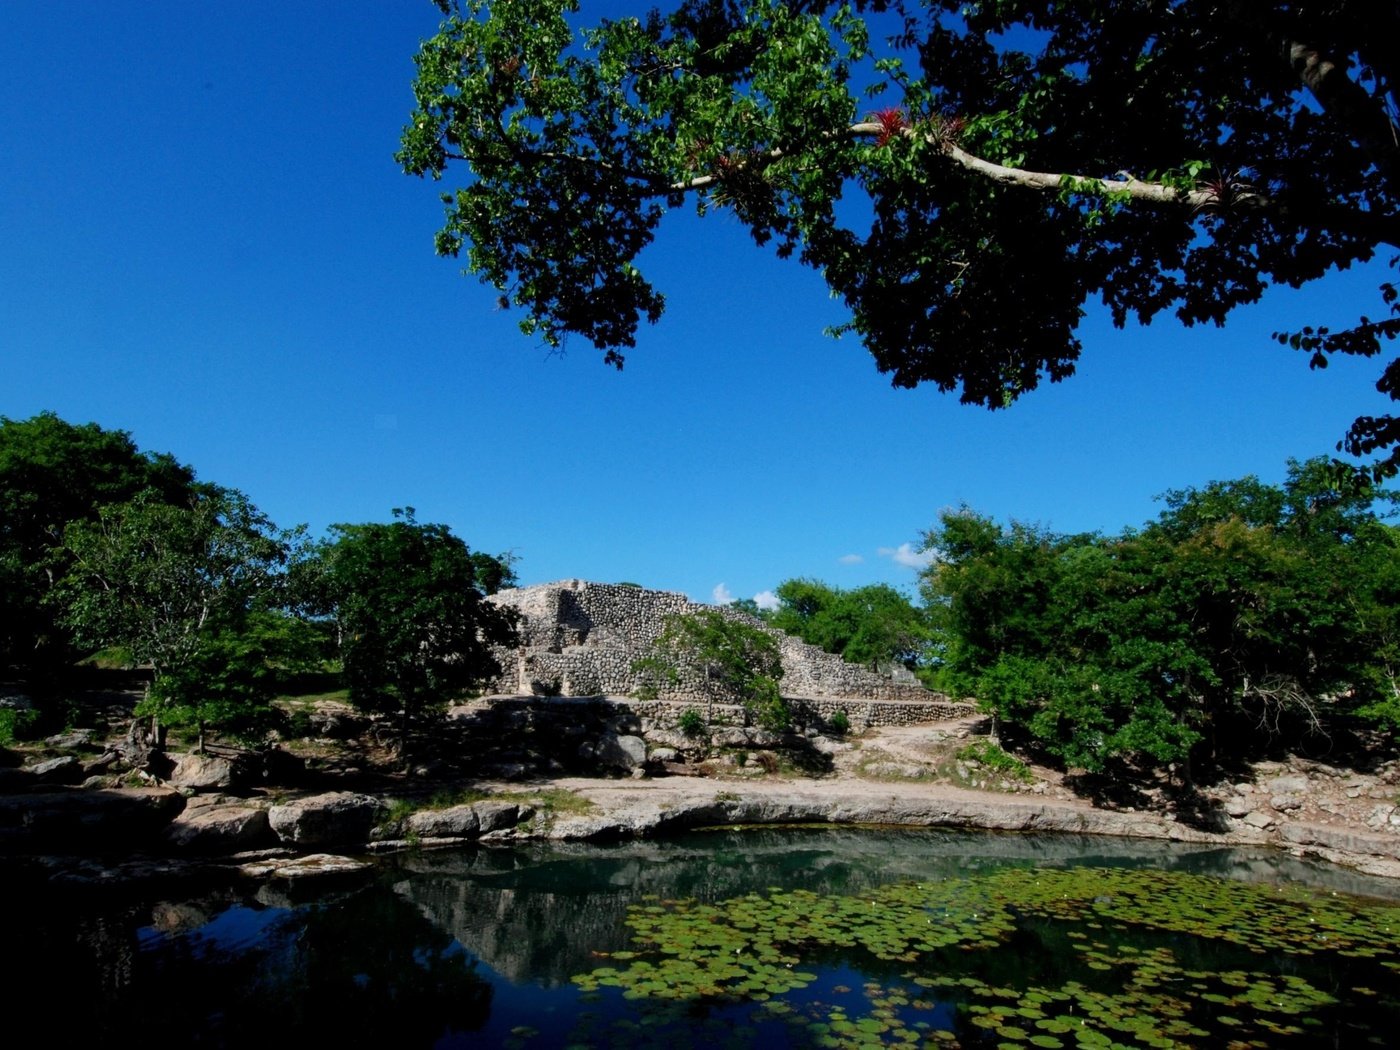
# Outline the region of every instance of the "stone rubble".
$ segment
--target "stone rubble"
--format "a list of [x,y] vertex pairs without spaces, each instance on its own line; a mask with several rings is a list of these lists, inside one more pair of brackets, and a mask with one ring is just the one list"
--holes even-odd
[[[519,645],[514,651],[500,650],[496,655],[504,670],[490,688],[504,694],[583,697],[588,696],[637,697],[647,683],[632,667],[661,634],[668,617],[717,608],[692,602],[684,594],[573,579],[501,592],[486,599],[517,614]],[[857,666],[732,609],[723,613],[761,628],[777,639],[784,671],[781,685],[784,696],[798,705],[802,718],[825,722],[841,710],[854,728],[908,724],[959,717],[973,708],[923,688],[917,681],[900,681]],[[716,694],[715,685],[697,673],[682,672],[679,682],[654,684],[663,700],[697,704],[732,703],[734,698]]]

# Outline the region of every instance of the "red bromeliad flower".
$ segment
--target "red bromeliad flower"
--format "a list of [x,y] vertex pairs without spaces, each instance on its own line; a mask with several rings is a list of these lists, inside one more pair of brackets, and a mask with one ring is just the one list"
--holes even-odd
[[876,141],[876,146],[883,146],[902,134],[909,126],[907,118],[903,110],[897,107],[892,107],[877,111],[870,115],[879,124],[881,128]]

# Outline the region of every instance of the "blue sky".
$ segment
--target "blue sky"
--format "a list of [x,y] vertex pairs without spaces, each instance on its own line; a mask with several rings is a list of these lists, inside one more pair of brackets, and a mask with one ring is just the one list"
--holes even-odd
[[1279,481],[1287,458],[1328,453],[1355,414],[1387,411],[1374,362],[1339,362],[1322,374],[1268,339],[1274,329],[1348,320],[1377,307],[1375,288],[1389,273],[1373,265],[1237,312],[1226,329],[1184,329],[1172,322],[1118,332],[1098,313],[1086,321],[1080,374],[997,414],[958,404],[955,396],[891,389],[856,341],[821,335],[843,316],[817,275],[755,248],[731,216],[675,214],[642,264],[668,298],[667,317],[644,333],[620,375],[582,342],[553,355],[516,330],[517,315],[496,310],[494,294],[432,251],[440,187],[401,175],[392,158],[411,105],[412,55],[439,17],[429,0],[178,4],[9,0],[0,7],[0,415],[22,419],[41,411],[130,431],[142,448],[171,452],[207,479],[244,490],[281,525],[385,520],[393,506],[414,505],[420,520],[447,522],[477,550],[515,552],[524,583],[574,576],[685,591],[696,598],[753,596],[794,575],[850,586],[879,581],[913,587],[909,554],[942,508],[961,505],[1066,531],[1120,529],[1155,516],[1159,492],[1252,473]]

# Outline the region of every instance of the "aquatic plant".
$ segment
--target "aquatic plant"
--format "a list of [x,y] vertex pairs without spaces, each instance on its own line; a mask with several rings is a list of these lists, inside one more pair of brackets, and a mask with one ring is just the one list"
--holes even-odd
[[[1291,887],[1277,888],[1152,869],[1013,869],[930,883],[900,883],[854,897],[774,890],[717,903],[652,900],[631,910],[632,944],[573,981],[583,992],[629,1001],[650,1040],[673,1023],[694,1034],[697,1009],[756,1025],[779,1024],[791,1043],[830,1047],[903,1044],[942,1038],[972,1045],[1057,1047],[1219,1045],[1268,1047],[1319,1037],[1319,1029],[1347,1031],[1357,1001],[1400,1022],[1396,976],[1400,969],[1400,909]],[[860,995],[830,979],[843,968],[868,976]],[[607,1039],[627,1045],[626,1031],[609,1031]],[[1352,1033],[1362,1043],[1378,1028]]]

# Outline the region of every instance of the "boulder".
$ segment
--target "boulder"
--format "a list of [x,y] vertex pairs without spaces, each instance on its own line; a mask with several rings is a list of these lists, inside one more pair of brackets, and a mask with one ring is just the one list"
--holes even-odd
[[534,813],[533,807],[512,802],[496,800],[489,800],[472,804],[478,817],[480,835],[495,831],[511,829],[524,820],[529,819]]
[[228,759],[208,754],[190,753],[179,757],[167,779],[174,786],[198,791],[219,790],[234,786],[236,780],[234,763]]
[[748,747],[750,743],[749,736],[743,728],[732,727],[714,730],[711,735],[711,742],[714,747],[729,748]]
[[1241,818],[1248,814],[1253,808],[1253,804],[1247,799],[1235,796],[1226,799],[1224,803],[1224,810],[1230,817]]
[[645,742],[640,736],[607,734],[600,739],[596,747],[595,758],[601,765],[626,770],[631,770],[644,764],[647,756]]
[[61,749],[73,749],[90,747],[95,736],[95,729],[77,729],[64,733],[56,734],[45,739],[45,744],[50,747]]
[[282,842],[300,847],[354,844],[366,842],[381,811],[381,803],[373,797],[349,792],[332,792],[274,806],[268,812],[268,819],[273,831]]
[[251,862],[241,865],[239,871],[246,876],[258,878],[275,878],[294,880],[309,878],[358,874],[369,870],[370,864],[343,856],[328,854],[311,854],[291,859],[275,859]]
[[194,852],[224,854],[256,849],[273,844],[274,840],[266,810],[243,806],[208,806],[185,811],[167,828],[166,839],[172,846]]
[[311,735],[337,739],[349,739],[363,732],[370,722],[350,705],[334,701],[318,701],[307,715],[306,723]]
[[425,810],[413,813],[403,823],[405,833],[423,838],[464,837],[476,837],[480,828],[480,818],[474,804],[464,804],[443,809]]
[[36,780],[46,783],[69,783],[80,782],[83,778],[82,764],[75,756],[65,756],[47,760],[30,767],[28,771]]
[[184,809],[186,801],[181,792],[168,788],[139,788],[135,789],[61,789],[35,793],[0,796],[0,847],[30,848],[38,846],[63,852],[83,852],[91,848],[116,846],[125,849],[141,843],[162,829]]
[[1266,791],[1274,795],[1299,794],[1306,792],[1309,788],[1309,781],[1306,776],[1296,775],[1274,777],[1266,782],[1263,786]]

